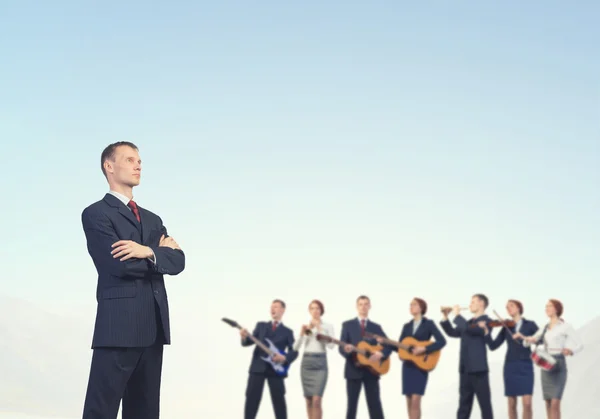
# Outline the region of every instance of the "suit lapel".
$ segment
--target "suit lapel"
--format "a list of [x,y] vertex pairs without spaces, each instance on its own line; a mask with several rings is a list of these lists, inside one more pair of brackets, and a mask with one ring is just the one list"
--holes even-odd
[[104,198],[104,201],[109,205],[117,209],[120,214],[124,217],[141,233],[141,226],[132,211],[120,200],[111,194],[107,193]]

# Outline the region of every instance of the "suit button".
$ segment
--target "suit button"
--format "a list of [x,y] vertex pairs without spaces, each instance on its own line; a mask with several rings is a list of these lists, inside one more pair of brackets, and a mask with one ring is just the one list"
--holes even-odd
[[154,290],[154,294],[158,295],[159,291],[158,293],[158,290]]

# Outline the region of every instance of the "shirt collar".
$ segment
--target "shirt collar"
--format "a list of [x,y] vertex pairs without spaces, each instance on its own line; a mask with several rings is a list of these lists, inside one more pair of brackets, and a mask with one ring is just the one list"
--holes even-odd
[[[111,190],[110,189],[109,193],[117,198],[127,207],[130,200],[130,199],[124,195],[118,192]],[[133,200],[132,198],[131,200]]]

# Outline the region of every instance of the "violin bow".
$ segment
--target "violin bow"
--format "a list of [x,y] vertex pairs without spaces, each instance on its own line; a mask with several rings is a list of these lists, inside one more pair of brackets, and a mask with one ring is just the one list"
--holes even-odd
[[506,323],[501,317],[494,309],[493,312],[498,318],[500,322],[506,330],[510,335],[512,338],[512,333],[508,327],[507,327]]

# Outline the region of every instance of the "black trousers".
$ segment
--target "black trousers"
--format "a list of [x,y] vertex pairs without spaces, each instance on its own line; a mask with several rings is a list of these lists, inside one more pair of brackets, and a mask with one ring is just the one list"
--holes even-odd
[[285,387],[284,378],[278,376],[274,374],[254,374],[250,373],[248,379],[246,393],[246,397],[244,413],[244,419],[255,419],[258,412],[262,397],[265,381],[268,382],[272,403],[276,419],[287,419],[287,407],[285,399]]
[[371,378],[365,378],[363,379],[347,379],[347,410],[346,419],[356,419],[359,398],[363,383],[364,384],[367,403],[370,419],[384,419],[383,410],[380,397],[380,392],[379,379]]
[[[157,315],[158,326],[157,333],[157,338],[153,346],[144,348],[97,348],[93,350],[91,366],[82,419],[116,419],[122,399],[122,419],[159,419],[160,403],[160,388],[163,357],[164,331]],[[157,313],[160,308],[156,307]]]
[[457,419],[470,419],[474,398],[476,396],[482,415],[482,419],[493,419],[493,414],[491,400],[491,394],[489,382],[489,376],[488,372],[483,372],[479,373],[460,373],[459,394],[460,392],[459,407],[457,414]]

